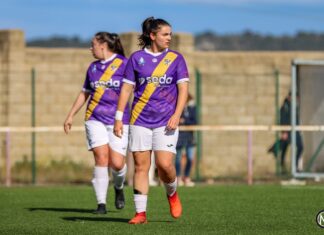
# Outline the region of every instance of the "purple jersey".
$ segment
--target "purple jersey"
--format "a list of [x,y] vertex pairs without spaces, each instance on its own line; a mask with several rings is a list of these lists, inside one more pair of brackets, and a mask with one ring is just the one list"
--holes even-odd
[[[87,108],[85,120],[96,120],[101,122],[107,125],[113,125],[119,97],[121,89],[123,76],[127,61],[127,59],[120,55],[115,54],[107,61],[100,61],[98,60],[91,63],[88,69],[85,81],[83,87],[83,91],[90,92],[90,97]],[[125,124],[129,124],[130,113],[127,107],[124,112],[123,121]]]
[[130,124],[151,128],[166,126],[171,116],[174,114],[177,102],[178,92],[177,84],[181,82],[189,82],[189,77],[187,67],[183,56],[178,52],[171,50],[166,50],[161,53],[153,53],[145,49],[133,53],[129,59],[126,68],[124,82],[132,84],[135,86],[134,99],[132,106],[132,111]]

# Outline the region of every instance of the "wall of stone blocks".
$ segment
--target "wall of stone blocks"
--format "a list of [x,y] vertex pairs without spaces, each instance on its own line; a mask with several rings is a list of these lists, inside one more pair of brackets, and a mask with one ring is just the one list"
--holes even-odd
[[[324,53],[316,52],[202,52],[193,50],[193,36],[188,34],[175,34],[172,48],[181,51],[186,58],[191,76],[190,90],[194,95],[195,89],[195,69],[199,69],[202,75],[202,125],[269,125],[274,124],[275,108],[275,76],[273,72],[277,69],[280,73],[280,102],[282,102],[290,87],[290,68],[291,60],[296,58],[311,59],[324,59]],[[65,118],[81,88],[88,65],[93,59],[88,49],[30,48],[25,46],[24,33],[18,30],[0,31],[0,90],[2,94],[0,101],[0,126],[30,126],[31,120],[31,70],[35,68],[36,76],[36,126],[62,126]],[[245,177],[247,172],[247,132],[203,132],[203,145],[200,172],[203,177]],[[36,137],[37,143],[36,148],[37,162],[44,165],[49,164],[51,160],[70,160],[92,165],[93,161],[91,152],[86,151],[85,132],[73,132],[66,136],[63,132],[37,133]],[[266,153],[266,149],[274,140],[274,132],[253,132],[254,175],[258,177],[273,175],[275,171],[275,163],[273,157]],[[10,153],[13,163],[26,158],[31,159],[31,134],[12,133]],[[120,35],[127,55],[137,49],[137,33],[128,33]],[[83,126],[84,107],[75,118],[74,126]],[[4,165],[3,145],[2,145],[0,166]],[[4,140],[4,135],[0,134],[1,144]]]
[[[26,65],[30,70],[35,68],[36,76],[36,126],[62,126],[66,116],[79,92],[81,91],[87,68],[92,59],[88,49],[54,49],[32,48],[26,48]],[[84,145],[85,141],[85,137],[83,132],[74,133],[70,135],[64,135],[62,127],[62,132],[56,133],[51,132],[44,134],[37,134],[37,155],[44,159],[39,159],[39,163],[47,164],[47,158],[52,158],[56,160],[68,160],[88,162],[92,161],[91,155],[86,149]],[[75,117],[74,126],[83,126],[84,110],[84,106]]]
[[[271,125],[275,123],[275,71],[278,70],[280,75],[280,105],[290,89],[290,70],[291,61],[296,58],[311,59],[324,59],[324,53],[308,52],[193,52],[191,59],[194,58],[194,66],[198,68],[202,75],[202,123],[205,125]],[[201,162],[201,169],[205,177],[246,177],[247,173],[247,132],[236,132],[203,132],[203,154]],[[275,159],[265,151],[273,143],[275,132],[253,132],[252,136],[253,146],[252,150],[253,154],[254,174],[257,177],[263,177],[272,176],[275,172]]]

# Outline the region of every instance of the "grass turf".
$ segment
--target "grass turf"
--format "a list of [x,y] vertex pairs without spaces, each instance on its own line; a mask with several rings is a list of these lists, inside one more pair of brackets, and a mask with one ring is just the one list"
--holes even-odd
[[323,234],[324,230],[316,225],[315,217],[320,210],[324,209],[323,197],[324,193],[324,186],[295,186],[283,187],[276,185],[257,185],[253,186],[237,185],[229,186],[199,186],[191,188],[180,187],[179,192],[183,206],[183,216],[176,221],[170,216],[168,205],[163,187],[151,187],[148,202],[148,225],[127,225],[128,220],[134,215],[132,189],[126,186],[126,207],[121,211],[114,209],[114,193],[111,185],[107,205],[109,211],[107,215],[95,215],[91,213],[96,207],[94,195],[91,186],[76,186],[24,187],[0,188],[0,234],[97,234],[101,233],[112,234],[243,234]]

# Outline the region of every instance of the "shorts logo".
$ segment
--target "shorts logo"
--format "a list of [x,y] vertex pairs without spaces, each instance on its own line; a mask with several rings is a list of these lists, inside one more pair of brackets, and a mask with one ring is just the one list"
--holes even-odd
[[173,146],[173,144],[168,144],[167,147],[169,147],[169,148]]
[[316,218],[316,222],[319,227],[324,228],[324,210],[322,210],[317,214]]

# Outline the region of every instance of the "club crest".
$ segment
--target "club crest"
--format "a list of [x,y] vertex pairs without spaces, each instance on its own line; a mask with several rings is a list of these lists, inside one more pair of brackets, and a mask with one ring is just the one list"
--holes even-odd
[[93,65],[92,69],[92,73],[96,73],[97,70],[96,65]]
[[145,63],[145,61],[143,57],[141,57],[138,62],[138,65],[143,66]]
[[172,61],[168,59],[164,59],[164,63],[165,65],[169,65],[171,62]]

